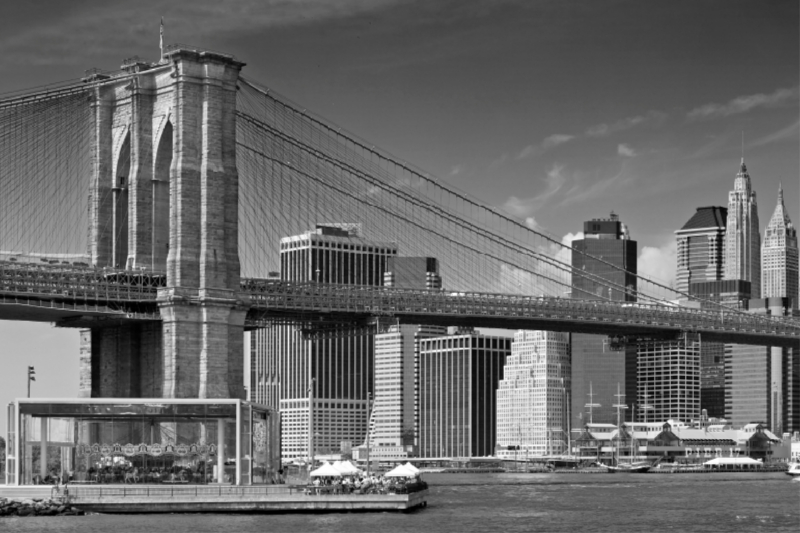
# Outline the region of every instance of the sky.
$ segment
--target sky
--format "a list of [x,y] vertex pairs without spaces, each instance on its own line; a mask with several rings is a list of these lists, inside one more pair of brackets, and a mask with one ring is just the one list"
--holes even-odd
[[[0,94],[78,78],[89,68],[116,69],[124,58],[159,59],[159,17],[164,17],[165,44],[180,43],[230,53],[246,63],[243,75],[281,93],[304,107],[491,206],[520,218],[533,227],[567,242],[581,231],[584,221],[617,212],[639,245],[639,271],[669,283],[675,278],[675,233],[700,206],[725,205],[743,153],[758,197],[762,232],[775,207],[778,187],[782,182],[790,219],[800,221],[800,95],[800,11],[797,0],[721,0],[487,1],[301,0],[83,1],[38,1],[7,4],[0,19]],[[78,332],[39,324],[0,322],[0,405],[25,394],[25,369],[30,363],[38,370],[33,396],[75,396],[77,392]]]

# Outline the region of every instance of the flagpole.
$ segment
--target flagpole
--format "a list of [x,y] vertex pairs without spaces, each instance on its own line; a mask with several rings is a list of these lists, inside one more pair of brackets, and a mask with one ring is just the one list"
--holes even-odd
[[164,28],[163,17],[161,17],[160,26],[160,57],[159,62],[163,59],[164,54],[163,39]]

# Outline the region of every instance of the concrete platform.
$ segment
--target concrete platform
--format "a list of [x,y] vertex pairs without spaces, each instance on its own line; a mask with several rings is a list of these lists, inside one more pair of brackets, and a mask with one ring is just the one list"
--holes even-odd
[[[79,486],[70,485],[69,490],[69,503],[84,512],[110,513],[188,513],[211,512],[215,513],[310,512],[359,512],[408,511],[427,506],[428,490],[405,494],[354,494],[342,495],[326,494],[310,495],[304,493],[304,488],[283,485],[253,486],[248,487],[222,486],[107,485]],[[3,497],[16,498],[50,497],[50,487],[6,487]]]

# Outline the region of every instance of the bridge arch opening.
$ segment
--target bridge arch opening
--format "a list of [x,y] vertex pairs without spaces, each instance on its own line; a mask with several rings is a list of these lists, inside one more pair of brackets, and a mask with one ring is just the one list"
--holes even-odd
[[170,170],[173,158],[173,124],[168,120],[165,125],[157,146],[152,187],[153,208],[152,213],[152,269],[156,271],[165,271],[169,245],[170,223]]
[[125,267],[128,259],[128,192],[131,162],[130,141],[130,132],[128,132],[122,145],[118,156],[112,191],[113,197],[112,263],[114,267],[119,268]]

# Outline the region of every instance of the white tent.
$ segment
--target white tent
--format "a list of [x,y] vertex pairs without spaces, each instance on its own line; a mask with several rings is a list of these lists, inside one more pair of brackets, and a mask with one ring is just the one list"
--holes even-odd
[[332,466],[339,471],[343,475],[356,475],[362,472],[349,461],[336,461]]
[[384,477],[416,477],[417,473],[409,469],[404,465],[399,465],[392,470],[384,475]]
[[419,474],[420,472],[420,470],[412,464],[409,462],[408,462],[403,465],[406,469],[415,473],[415,474]]
[[719,457],[705,462],[704,465],[709,466],[759,466],[757,467],[763,466],[763,462],[747,457]]
[[340,477],[343,475],[329,463],[325,462],[322,466],[315,470],[310,473],[310,477]]

